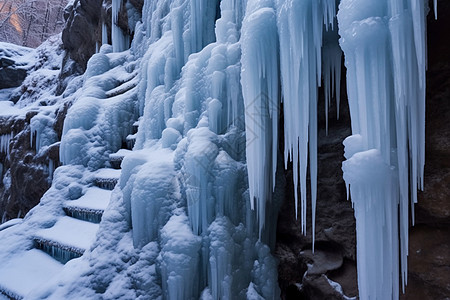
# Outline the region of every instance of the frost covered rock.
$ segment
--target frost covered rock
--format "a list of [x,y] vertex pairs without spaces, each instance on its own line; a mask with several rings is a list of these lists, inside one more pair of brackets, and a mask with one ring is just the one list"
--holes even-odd
[[28,65],[29,57],[33,50],[34,49],[29,48],[1,42],[0,45],[0,89],[16,87],[21,85],[27,75],[28,71],[31,66]]

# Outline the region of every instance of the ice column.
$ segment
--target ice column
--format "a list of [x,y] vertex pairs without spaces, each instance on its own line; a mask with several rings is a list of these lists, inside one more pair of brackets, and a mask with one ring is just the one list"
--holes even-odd
[[274,187],[277,158],[278,123],[279,105],[279,66],[278,37],[275,11],[269,4],[273,1],[266,1],[267,7],[260,1],[248,1],[247,10],[243,23],[241,36],[242,52],[242,63],[241,80],[245,109],[246,137],[247,142],[246,149],[251,206],[252,210],[256,207],[259,223],[260,235],[264,226],[266,201],[270,201]]
[[411,210],[417,199],[417,188],[423,188],[424,151],[425,131],[425,69],[426,65],[425,34],[425,3],[421,0],[400,1],[358,0],[342,0],[338,14],[340,43],[345,54],[345,61],[347,69],[347,87],[353,135],[344,141],[347,161],[343,163],[344,178],[354,203],[357,226],[358,285],[361,299],[397,299],[399,288],[398,274],[399,268],[399,252],[403,288],[406,284],[408,245],[408,204],[411,197]]
[[113,50],[115,52],[119,52],[129,49],[130,39],[129,35],[124,33],[118,25],[118,21],[119,13],[123,3],[123,0],[112,0],[112,22],[111,35]]

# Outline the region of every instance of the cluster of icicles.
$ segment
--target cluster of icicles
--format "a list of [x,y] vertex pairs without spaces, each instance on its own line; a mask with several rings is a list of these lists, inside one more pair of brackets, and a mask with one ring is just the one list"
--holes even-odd
[[[318,88],[324,79],[326,108],[334,94],[339,108],[341,62],[343,49],[347,71],[347,89],[353,134],[344,141],[346,160],[343,164],[344,178],[354,206],[357,225],[357,257],[360,299],[397,299],[399,291],[398,270],[402,275],[402,287],[406,285],[408,245],[408,207],[412,210],[417,199],[417,190],[423,188],[424,149],[425,131],[426,6],[423,0],[327,0],[247,0],[244,14],[234,13],[242,24],[240,35],[241,59],[241,83],[245,109],[246,151],[251,208],[257,211],[260,235],[265,225],[266,208],[274,190],[278,148],[278,128],[281,102],[284,108],[284,163],[292,161],[296,210],[300,201],[302,232],[306,233],[307,174],[309,166],[312,213],[312,234],[314,239],[317,190],[317,113]],[[117,19],[117,8],[122,1],[113,1],[113,17]],[[121,50],[124,41],[113,34],[113,40],[120,44],[114,49]],[[174,62],[179,70],[184,62]],[[194,35],[198,28],[192,28],[190,33]],[[191,49],[199,49],[199,45],[194,45]],[[175,52],[179,49],[175,42]]]

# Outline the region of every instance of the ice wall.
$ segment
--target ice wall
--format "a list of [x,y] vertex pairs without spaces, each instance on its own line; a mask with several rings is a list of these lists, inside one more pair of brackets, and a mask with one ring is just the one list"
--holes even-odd
[[[249,285],[266,298],[277,298],[280,292],[276,282],[276,265],[267,246],[258,241],[259,236],[263,241],[274,240],[274,227],[262,230],[257,225],[257,215],[251,210],[247,188],[245,162],[244,103],[240,86],[241,62],[240,30],[246,5],[239,0],[218,1],[161,1],[144,3],[143,24],[139,24],[131,51],[142,56],[138,96],[141,115],[134,154],[127,156],[122,164],[123,171],[120,182],[125,206],[129,212],[135,246],[139,248],[150,242],[158,242],[161,246],[159,262],[163,292],[166,298],[173,299],[196,297],[210,293],[213,297],[244,298]],[[276,38],[277,32],[274,10],[272,13],[272,32]],[[267,283],[263,276],[259,269],[269,273]],[[183,234],[177,233],[176,229],[183,228]],[[265,215],[259,220],[264,223]],[[278,202],[272,201],[272,208]]]
[[343,0],[340,5],[338,16],[339,23],[340,43],[345,55],[345,62],[347,69],[347,87],[353,135],[345,140],[345,156],[347,160],[343,164],[344,177],[354,205],[357,224],[357,242],[358,284],[361,299],[397,299],[399,291],[398,271],[399,267],[399,253],[403,289],[407,282],[408,228],[409,224],[408,207],[412,210],[411,216],[414,223],[414,204],[417,200],[417,189],[423,189],[425,110],[425,71],[426,63],[425,28],[426,4],[421,0],[401,1]]
[[[146,296],[173,299],[202,297],[271,299],[279,297],[276,263],[270,252],[275,236],[275,227],[280,201],[274,195],[280,162],[278,128],[282,115],[284,126],[284,163],[293,162],[296,209],[294,213],[300,212],[302,231],[306,234],[307,190],[311,191],[313,241],[317,190],[317,115],[318,87],[324,84],[326,115],[333,93],[339,107],[341,63],[342,55],[338,41],[335,0],[224,0],[220,1],[160,0],[144,2],[142,22],[137,22],[131,48],[117,54],[124,39],[116,31],[112,34],[113,46],[105,45],[90,60],[75,101],[65,120],[60,152],[63,164],[81,164],[93,169],[105,166],[108,154],[118,150],[138,118],[139,127],[133,152],[124,158],[119,186],[113,194],[123,214],[119,218],[130,228],[129,239],[121,232],[123,238],[138,252],[151,247],[151,268],[156,270],[149,280],[158,288]],[[398,268],[406,275],[407,240],[409,196],[416,202],[416,189],[423,186],[425,49],[424,24],[424,4],[418,0],[403,1],[343,0],[340,5],[339,20],[340,44],[345,53],[349,100],[353,135],[345,140],[344,178],[354,204],[357,223],[359,288],[361,298],[398,298]],[[139,83],[136,87],[117,95],[112,92],[131,79]],[[113,18],[117,18],[122,2],[113,0]],[[109,233],[107,225],[100,228],[100,237]],[[87,259],[99,261],[100,252]],[[309,172],[311,185],[306,186]],[[98,251],[106,251],[102,245]]]

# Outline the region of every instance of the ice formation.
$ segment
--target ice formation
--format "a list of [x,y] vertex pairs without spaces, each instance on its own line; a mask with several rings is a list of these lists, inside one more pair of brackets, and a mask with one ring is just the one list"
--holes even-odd
[[8,133],[10,134],[4,134],[0,135],[0,152],[4,153],[8,156],[9,156],[10,146],[10,142],[14,135],[13,133]]
[[[118,23],[119,21],[119,13],[121,8],[123,4],[123,0],[112,0],[112,15],[111,34],[112,44],[114,52],[120,52],[128,49],[130,42],[130,37],[128,33],[124,33],[122,29],[120,28]],[[102,36],[103,42],[107,41],[107,36],[105,33],[105,29],[102,28]]]
[[346,160],[343,164],[344,178],[351,195],[355,210],[357,237],[358,284],[360,297],[364,299],[397,299],[399,291],[398,269],[401,269],[403,290],[407,282],[408,231],[409,222],[408,207],[412,210],[412,219],[414,224],[414,205],[417,201],[417,189],[423,189],[425,126],[425,70],[426,64],[425,27],[426,7],[424,2],[419,0],[401,1],[343,0],[340,4],[338,16],[339,23],[340,43],[345,55],[345,62],[347,69],[347,87],[353,135],[344,141]]
[[[357,224],[359,290],[361,299],[398,299],[400,268],[406,285],[406,268],[409,196],[416,203],[417,188],[423,188],[425,64],[425,8],[423,0],[341,0],[336,23],[337,0],[172,0],[144,1],[141,21],[126,2],[112,0],[111,47],[108,43],[108,28],[102,23],[102,47],[89,61],[85,74],[71,82],[63,95],[73,102],[65,118],[60,148],[61,167],[55,170],[53,187],[21,226],[33,234],[52,231],[48,228],[64,219],[62,209],[96,223],[103,212],[95,241],[80,259],[68,262],[57,282],[35,291],[31,298],[73,299],[94,297],[101,293],[107,298],[223,299],[275,299],[280,296],[276,262],[271,253],[274,247],[276,222],[281,199],[276,196],[278,172],[292,161],[295,192],[295,214],[300,211],[302,233],[306,234],[307,190],[311,190],[313,242],[317,191],[317,151],[318,87],[324,84],[326,116],[333,94],[339,106],[342,48],[345,54],[352,133],[345,141],[344,177],[354,205]],[[43,111],[31,119],[31,141],[38,151],[55,142],[51,113]],[[95,207],[84,201],[95,189],[92,184],[112,190],[109,206]],[[118,25],[119,12],[128,8],[129,24],[134,32],[133,41]],[[65,260],[69,257],[63,248],[43,243],[43,248]],[[1,135],[0,151],[7,153],[10,135]],[[284,156],[278,136],[281,120],[284,124]],[[122,155],[117,151],[128,143],[134,149]],[[104,169],[121,161],[121,170]],[[38,212],[47,214],[44,220],[35,220]]]

